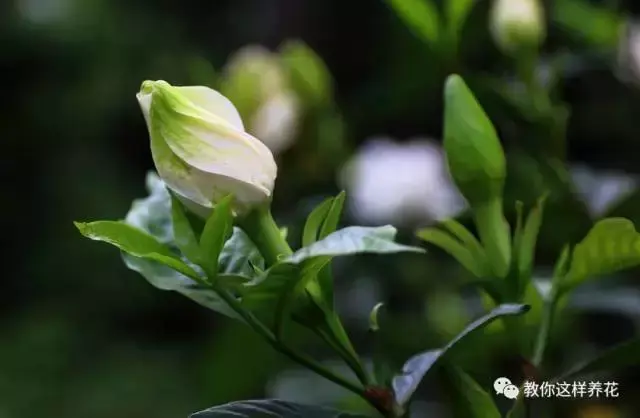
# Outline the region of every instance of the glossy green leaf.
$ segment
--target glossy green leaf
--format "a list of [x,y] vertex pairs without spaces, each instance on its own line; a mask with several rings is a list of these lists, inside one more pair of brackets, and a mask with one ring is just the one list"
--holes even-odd
[[229,195],[222,199],[217,203],[213,212],[207,220],[200,239],[200,250],[203,259],[202,266],[209,276],[210,280],[214,280],[215,276],[218,272],[219,257],[225,243],[231,236],[233,224],[233,219],[231,211],[231,205],[233,197]]
[[619,344],[605,351],[594,358],[580,364],[574,367],[561,375],[557,380],[570,380],[578,377],[606,371],[607,372],[617,371],[640,365],[640,338],[633,339]]
[[198,273],[171,253],[170,249],[145,232],[123,222],[117,221],[96,221],[98,222],[85,223],[75,222],[75,225],[82,235],[90,239],[108,243],[133,256],[155,261],[163,264],[185,275],[194,279],[199,279]]
[[364,418],[364,417],[319,406],[302,404],[275,399],[266,399],[262,400],[251,400],[234,402],[210,408],[206,410],[190,415],[190,418]]
[[174,243],[185,256],[191,261],[199,265],[201,264],[201,256],[200,249],[197,238],[190,223],[183,206],[177,197],[171,194],[171,215],[174,237]]
[[495,403],[490,393],[486,391],[470,376],[461,369],[453,365],[447,365],[446,370],[446,386],[451,388],[450,395],[453,412],[453,416],[457,417],[474,418],[501,418],[502,416]]
[[386,226],[374,227],[353,226],[344,228],[330,234],[323,239],[311,245],[298,250],[285,261],[296,264],[313,257],[326,256],[344,256],[364,253],[377,254],[387,254],[403,252],[425,253],[425,249],[399,244],[394,241],[397,231],[391,224]]
[[576,245],[573,251],[569,269],[562,283],[563,287],[570,288],[580,284],[587,278],[604,275],[636,266],[640,264],[640,236],[631,221],[623,218],[607,218],[596,223],[582,241]]
[[479,278],[485,277],[487,273],[486,266],[483,261],[475,258],[472,250],[467,247],[448,233],[435,228],[426,228],[416,232],[416,236],[427,242],[437,246],[448,253],[453,257],[464,267],[475,276]]
[[398,16],[415,35],[430,46],[434,47],[438,41],[441,23],[439,13],[435,5],[432,0],[386,0]]
[[412,357],[404,364],[401,375],[396,376],[393,380],[393,388],[397,402],[402,406],[407,404],[420,383],[432,367],[452,349],[472,333],[484,327],[498,318],[525,314],[529,309],[529,305],[511,304],[504,304],[497,307],[487,314],[476,320],[469,325],[443,348],[427,351]]

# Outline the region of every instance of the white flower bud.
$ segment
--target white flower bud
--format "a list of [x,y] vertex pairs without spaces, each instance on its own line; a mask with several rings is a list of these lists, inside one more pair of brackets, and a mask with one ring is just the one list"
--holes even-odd
[[166,184],[192,211],[201,216],[206,216],[219,199],[231,193],[235,196],[234,214],[240,214],[254,206],[268,201],[271,197],[277,172],[277,167],[272,154],[263,143],[246,132],[237,110],[229,100],[214,90],[201,86],[175,87],[164,81],[144,81],[137,97],[146,120],[151,139],[152,156],[158,173]]
[[491,32],[497,45],[506,53],[512,54],[522,49],[529,49],[539,47],[546,35],[545,21],[543,9],[538,0],[494,0],[491,18]]

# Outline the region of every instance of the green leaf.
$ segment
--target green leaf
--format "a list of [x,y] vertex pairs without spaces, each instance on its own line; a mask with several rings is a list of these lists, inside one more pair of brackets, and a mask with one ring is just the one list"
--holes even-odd
[[443,220],[441,226],[443,227],[465,245],[465,246],[473,255],[475,259],[483,263],[487,263],[485,251],[479,240],[465,227],[459,222],[454,219]]
[[564,373],[558,378],[553,380],[569,380],[574,378],[604,371],[611,372],[625,369],[631,367],[636,366],[640,364],[640,338],[633,339],[619,344],[605,351],[594,358],[580,364],[576,366]]
[[568,30],[569,35],[576,35],[595,47],[605,50],[609,50],[618,45],[620,35],[620,31],[624,24],[624,16],[609,9],[579,0],[565,0],[553,2],[553,8],[551,12],[553,19],[558,25]]
[[369,253],[387,254],[402,252],[409,252],[424,253],[423,249],[399,244],[395,242],[396,229],[392,226],[388,225],[380,227],[362,227],[356,226],[344,228],[329,235],[323,239],[301,249],[274,265],[246,286],[242,302],[249,304],[255,308],[262,306],[272,307],[275,302],[287,292],[306,287],[318,273],[333,257]]
[[190,415],[190,418],[295,418],[365,418],[365,417],[335,410],[319,406],[302,404],[275,399],[267,399],[263,400],[251,400],[234,402],[210,408],[206,410]]
[[201,264],[200,260],[201,256],[199,244],[189,220],[182,204],[177,197],[172,194],[171,195],[172,220],[175,244],[184,255],[191,261],[199,265]]
[[[161,179],[153,172],[148,172],[146,179],[146,184],[149,194],[146,198],[135,200],[125,219],[126,223],[147,233],[171,250],[175,257],[179,257],[179,249],[175,246],[171,199],[170,195]],[[136,257],[123,252],[122,257],[125,264],[128,268],[142,275],[150,284],[159,289],[164,290],[175,291],[193,300],[197,303],[207,308],[236,319],[242,320],[212,289],[203,287],[187,276],[154,260]],[[187,259],[183,257],[182,261],[195,271],[200,271],[199,267],[190,263]]]
[[326,217],[333,204],[334,198],[332,197],[325,200],[314,209],[307,218],[304,226],[302,238],[302,246],[305,247],[312,244],[317,241],[319,232]]
[[522,240],[520,244],[518,259],[518,266],[520,277],[526,277],[530,276],[533,266],[536,246],[538,234],[542,223],[544,203],[547,197],[546,195],[539,199],[536,205],[531,211],[524,225],[522,233]]
[[607,218],[596,223],[582,241],[576,245],[573,251],[569,269],[562,283],[564,289],[569,289],[580,284],[589,277],[600,276],[636,266],[640,263],[640,236],[631,221],[623,218]]
[[200,239],[200,249],[203,259],[203,266],[209,277],[213,281],[218,272],[219,257],[225,243],[232,233],[233,219],[231,211],[231,204],[233,197],[230,195],[222,199],[217,203],[213,212],[208,219],[206,223]]
[[297,251],[284,261],[291,263],[298,264],[305,260],[313,257],[328,256],[340,256],[353,255],[362,253],[383,254],[387,254],[403,252],[409,252],[424,253],[425,249],[399,244],[394,241],[397,232],[394,227],[390,225],[378,227],[369,227],[353,226],[344,228],[330,234],[323,239],[309,246],[303,248]]
[[447,30],[453,47],[457,46],[461,30],[474,4],[474,0],[447,0],[445,3],[445,14],[447,21]]
[[470,249],[450,235],[450,234],[435,228],[425,228],[416,232],[416,236],[427,242],[437,246],[448,253],[453,257],[464,267],[475,276],[479,278],[485,277],[488,273],[483,262],[475,258],[473,253]]
[[449,0],[445,2],[445,11],[449,25],[456,30],[459,30],[466,19],[472,8],[474,4],[474,0]]
[[497,307],[487,314],[471,323],[457,336],[441,349],[430,350],[412,357],[404,364],[401,375],[396,376],[393,380],[392,384],[396,400],[402,406],[406,405],[422,380],[438,361],[449,353],[449,351],[459,344],[467,337],[475,331],[484,327],[493,321],[499,318],[508,316],[521,315],[529,310],[529,305],[511,304],[504,304]]
[[393,8],[398,16],[415,35],[433,48],[439,40],[440,24],[440,17],[437,8],[431,0],[386,0],[389,5]]
[[379,302],[374,306],[370,312],[369,317],[369,330],[375,332],[376,332],[380,329],[379,324],[379,317],[380,309],[384,307],[384,303],[383,302]]
[[341,191],[333,200],[318,235],[318,239],[323,239],[333,232],[337,229],[344,205],[346,195],[344,191]]
[[[330,234],[336,231],[344,205],[346,195],[344,191],[342,191],[334,198],[318,235],[318,239],[324,239]],[[334,303],[333,284],[333,277],[330,263],[328,263],[318,271],[318,281],[323,298],[323,303],[332,308]]]
[[474,418],[501,418],[502,416],[495,403],[491,395],[484,390],[475,380],[461,369],[453,365],[447,365],[446,370],[446,385],[451,388],[453,412],[453,416],[457,417]]
[[74,223],[82,235],[90,239],[108,243],[133,256],[155,261],[159,262],[195,280],[199,279],[199,274],[171,253],[170,249],[145,232],[123,222],[117,221],[96,221],[98,222],[84,223],[76,222]]
[[234,274],[249,277],[255,276],[258,270],[262,273],[265,268],[264,259],[255,245],[246,234],[239,227],[233,227],[233,231],[230,239],[225,242],[219,258],[219,265],[218,269],[220,273],[229,274]]

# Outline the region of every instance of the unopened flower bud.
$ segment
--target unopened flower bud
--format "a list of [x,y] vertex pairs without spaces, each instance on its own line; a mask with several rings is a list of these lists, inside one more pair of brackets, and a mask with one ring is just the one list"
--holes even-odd
[[229,194],[234,194],[234,213],[239,214],[254,206],[268,201],[271,197],[277,172],[277,167],[272,154],[262,142],[245,132],[242,121],[234,105],[224,96],[212,89],[200,86],[176,87],[164,81],[145,81],[137,96],[150,133],[152,157],[159,175],[170,189],[196,214],[206,217],[219,199]]
[[522,50],[529,50],[538,48],[543,41],[546,35],[544,12],[539,0],[494,0],[491,18],[491,30],[493,37],[499,48],[508,54],[514,54]]

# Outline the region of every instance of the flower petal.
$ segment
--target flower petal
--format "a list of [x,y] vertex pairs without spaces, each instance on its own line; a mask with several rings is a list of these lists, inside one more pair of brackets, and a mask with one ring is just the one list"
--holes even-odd
[[242,120],[236,108],[228,99],[218,92],[210,88],[202,86],[185,86],[183,87],[174,87],[178,92],[186,97],[195,105],[223,119],[237,129],[243,131],[245,130]]

